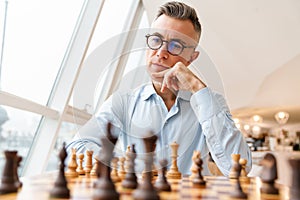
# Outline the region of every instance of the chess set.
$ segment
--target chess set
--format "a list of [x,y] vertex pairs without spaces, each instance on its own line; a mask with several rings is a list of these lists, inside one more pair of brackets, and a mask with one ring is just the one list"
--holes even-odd
[[291,186],[281,185],[276,182],[277,174],[276,158],[269,152],[262,161],[263,169],[260,177],[248,177],[245,168],[247,160],[241,159],[239,154],[232,154],[232,167],[228,177],[222,176],[203,176],[201,172],[203,163],[200,152],[195,151],[192,158],[193,162],[191,169],[191,175],[184,175],[179,172],[176,161],[177,155],[178,143],[173,143],[170,145],[172,149],[172,162],[171,167],[167,169],[167,160],[160,160],[158,170],[153,166],[153,150],[157,137],[150,132],[148,136],[143,139],[146,152],[145,159],[145,167],[143,172],[139,174],[135,173],[134,164],[136,154],[134,145],[128,146],[125,157],[117,158],[113,156],[113,150],[117,139],[110,134],[110,129],[111,125],[109,123],[106,137],[101,138],[102,148],[97,160],[93,164],[92,160],[93,156],[93,151],[88,151],[84,154],[76,154],[76,150],[72,148],[71,157],[66,167],[64,163],[67,156],[67,152],[64,144],[59,154],[60,163],[58,172],[49,172],[42,175],[31,177],[24,177],[20,180],[17,172],[17,168],[22,159],[15,151],[5,151],[6,162],[0,184],[0,199],[6,200],[15,199],[92,199],[96,200],[105,199],[195,199],[217,200],[236,199],[265,200],[300,200],[300,159],[290,159],[289,161],[293,169],[293,178]]

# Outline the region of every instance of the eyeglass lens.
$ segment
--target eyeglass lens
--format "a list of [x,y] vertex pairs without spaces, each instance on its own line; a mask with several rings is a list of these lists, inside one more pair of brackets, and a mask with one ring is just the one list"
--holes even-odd
[[174,55],[178,55],[183,51],[184,47],[181,43],[175,40],[165,41],[160,37],[156,35],[149,35],[147,38],[147,43],[150,49],[151,48],[153,50],[157,50],[163,46],[163,42],[166,42],[167,44],[167,51],[172,54]]

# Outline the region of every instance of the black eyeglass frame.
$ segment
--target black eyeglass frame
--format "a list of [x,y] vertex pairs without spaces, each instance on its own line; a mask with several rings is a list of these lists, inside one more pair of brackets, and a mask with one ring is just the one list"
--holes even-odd
[[[182,53],[185,48],[194,48],[195,50],[196,46],[187,46],[183,44],[180,41],[172,39],[170,41],[166,40],[162,39],[162,37],[158,35],[154,34],[148,34],[144,37],[146,37],[146,42],[148,47],[153,50],[157,50],[161,48],[162,47],[164,42],[167,43],[167,52],[172,55],[174,56],[178,56]],[[169,50],[169,45],[168,45],[171,41],[175,41],[181,45],[182,46],[181,51],[177,54],[171,53]],[[161,41],[161,45],[159,47],[155,48],[153,48],[149,46],[149,42],[148,41],[150,36],[155,36],[159,38]]]

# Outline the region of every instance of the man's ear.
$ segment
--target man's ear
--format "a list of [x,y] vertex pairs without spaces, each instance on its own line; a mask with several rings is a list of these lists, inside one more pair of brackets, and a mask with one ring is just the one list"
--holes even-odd
[[197,59],[200,54],[200,52],[198,51],[194,51],[191,56],[190,60],[188,61],[190,65],[190,63],[191,63],[196,59]]

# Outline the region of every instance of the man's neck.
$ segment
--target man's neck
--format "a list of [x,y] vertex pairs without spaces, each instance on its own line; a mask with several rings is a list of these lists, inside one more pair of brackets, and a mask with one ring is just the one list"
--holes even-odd
[[168,89],[169,90],[166,90],[163,94],[161,91],[161,86],[162,85],[158,84],[153,83],[154,88],[159,96],[161,96],[161,97],[163,100],[168,110],[170,110],[173,105],[174,105],[176,98],[177,92],[174,92]]

